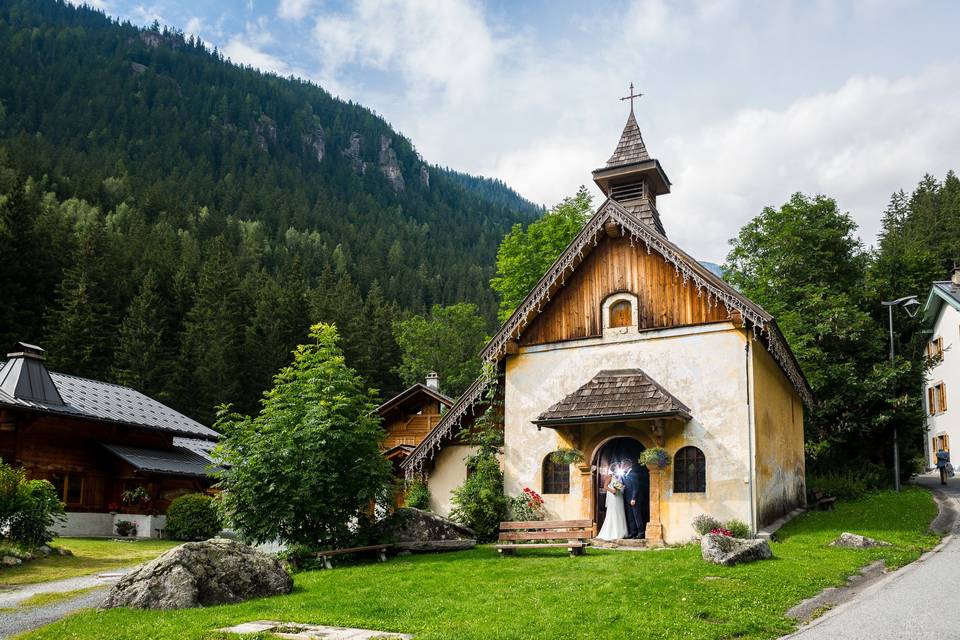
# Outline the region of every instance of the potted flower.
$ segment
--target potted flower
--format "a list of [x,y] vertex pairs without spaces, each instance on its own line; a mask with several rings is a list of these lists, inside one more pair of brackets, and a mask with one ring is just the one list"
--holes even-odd
[[671,461],[669,453],[663,447],[652,447],[643,451],[639,457],[638,462],[648,467],[649,471],[661,471],[670,465]]

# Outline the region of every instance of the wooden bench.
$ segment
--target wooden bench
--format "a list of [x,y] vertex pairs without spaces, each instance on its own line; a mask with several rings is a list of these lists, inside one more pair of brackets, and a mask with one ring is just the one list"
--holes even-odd
[[814,502],[814,506],[819,510],[831,510],[834,508],[837,498],[832,496],[829,496],[820,491],[816,490],[812,492],[812,497]]
[[531,548],[567,548],[572,557],[584,553],[588,540],[593,537],[593,524],[591,520],[568,520],[564,521],[524,521],[500,523],[499,543],[495,546],[501,555],[512,555],[516,549]]
[[390,544],[381,544],[379,545],[372,545],[359,547],[330,550],[317,552],[314,556],[318,559],[322,559],[324,568],[329,569],[333,569],[331,558],[338,555],[357,553],[376,552],[380,562],[386,562],[387,559],[386,550],[394,546]]

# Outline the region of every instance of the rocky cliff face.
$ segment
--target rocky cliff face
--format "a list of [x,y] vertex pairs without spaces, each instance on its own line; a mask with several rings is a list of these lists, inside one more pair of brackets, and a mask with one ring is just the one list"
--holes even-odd
[[385,135],[381,135],[380,140],[379,169],[392,185],[395,191],[403,191],[405,188],[405,182],[395,152],[391,147],[392,139]]
[[343,150],[343,155],[350,159],[352,165],[355,171],[361,174],[365,174],[366,170],[367,164],[362,158],[361,153],[363,138],[358,132],[353,132],[350,137],[349,143],[347,148]]
[[318,124],[312,132],[303,136],[302,140],[305,148],[316,158],[318,162],[322,162],[325,155],[325,143],[324,130]]
[[275,121],[265,114],[261,114],[255,125],[255,136],[257,145],[264,151],[268,151],[268,143],[276,143],[277,137],[277,129]]
[[426,166],[421,166],[420,171],[420,178],[421,184],[425,189],[429,190],[430,186],[430,172]]

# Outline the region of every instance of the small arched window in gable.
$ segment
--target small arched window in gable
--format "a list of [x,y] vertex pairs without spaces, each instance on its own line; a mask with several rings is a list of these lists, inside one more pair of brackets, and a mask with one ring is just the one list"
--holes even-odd
[[609,309],[609,328],[628,327],[632,325],[632,303],[628,300],[621,300],[612,304]]
[[544,458],[542,465],[542,494],[568,494],[570,491],[570,468],[569,464],[558,463],[553,461],[553,454],[551,453]]
[[677,451],[674,457],[674,484],[673,489],[675,493],[702,493],[706,491],[706,480],[705,457],[702,451],[698,447],[686,446]]

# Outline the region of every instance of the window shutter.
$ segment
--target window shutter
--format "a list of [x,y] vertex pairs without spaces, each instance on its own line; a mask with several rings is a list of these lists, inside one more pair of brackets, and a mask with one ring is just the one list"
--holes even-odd
[[944,383],[940,383],[940,411],[944,413],[947,409],[947,405],[946,388]]
[[936,411],[936,408],[934,400],[935,396],[934,387],[928,387],[928,411],[929,415],[934,415]]

